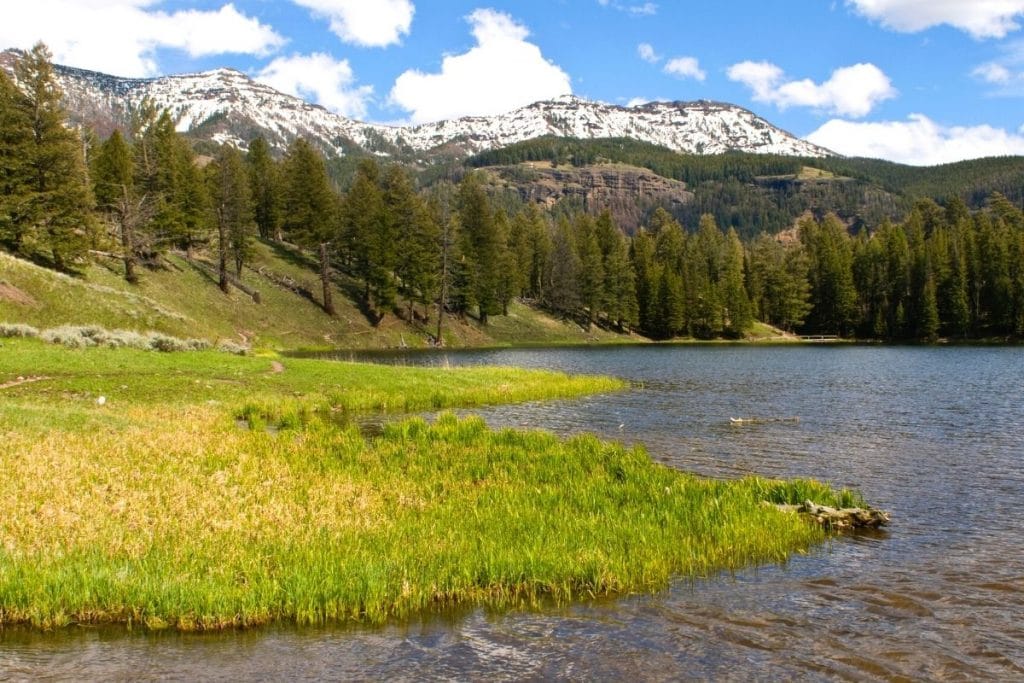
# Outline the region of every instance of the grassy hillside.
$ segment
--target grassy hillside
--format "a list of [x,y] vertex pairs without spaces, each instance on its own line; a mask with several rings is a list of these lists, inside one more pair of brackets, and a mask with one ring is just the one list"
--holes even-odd
[[[243,273],[242,283],[260,292],[260,303],[237,288],[223,295],[199,254],[198,262],[191,262],[182,255],[169,254],[159,268],[143,270],[141,284],[132,286],[123,280],[120,261],[99,259],[78,277],[67,276],[0,252],[0,322],[23,323],[44,329],[65,325],[97,325],[105,328],[161,332],[169,335],[284,349],[317,347],[364,348],[427,347],[430,333],[436,331],[436,318],[421,324],[409,324],[390,314],[375,328],[350,298],[356,284],[339,275],[336,282],[335,302],[338,313],[335,319],[324,314],[319,304],[319,280],[312,263],[293,250],[268,243],[257,244],[252,266]],[[588,332],[574,324],[560,321],[532,308],[514,303],[507,317],[495,316],[489,326],[446,317],[444,339],[449,346],[479,346],[530,343],[576,343],[622,341],[624,336],[596,330]]]

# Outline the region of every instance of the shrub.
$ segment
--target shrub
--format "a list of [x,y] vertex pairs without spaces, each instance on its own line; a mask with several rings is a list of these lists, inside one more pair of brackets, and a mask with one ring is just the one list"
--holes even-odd
[[96,345],[96,340],[84,332],[86,328],[65,325],[60,327],[44,330],[40,336],[43,340],[50,343],[59,344],[69,348],[84,348]]
[[185,351],[189,350],[188,346],[186,341],[160,333],[150,333],[149,341],[151,349],[156,351],[167,352]]
[[13,337],[34,338],[38,337],[40,333],[38,329],[27,324],[15,323],[0,323],[0,337]]
[[217,350],[222,352],[229,353],[236,355],[246,355],[248,350],[245,346],[229,341],[221,341],[217,346]]

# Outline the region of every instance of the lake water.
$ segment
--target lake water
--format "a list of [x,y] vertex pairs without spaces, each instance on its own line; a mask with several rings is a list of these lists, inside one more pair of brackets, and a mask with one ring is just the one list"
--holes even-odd
[[[167,678],[218,679],[642,679],[1024,680],[1024,348],[652,346],[644,347],[488,351],[377,356],[376,360],[405,363],[514,365],[617,375],[638,384],[632,391],[574,401],[528,404],[475,411],[495,426],[537,427],[565,434],[590,431],[609,438],[646,444],[653,458],[675,468],[710,476],[812,477],[859,489],[872,504],[893,512],[888,531],[839,538],[782,566],[764,566],[696,581],[679,581],[660,593],[538,611],[494,614],[480,610],[434,615],[381,628],[274,629],[211,635],[145,634],[103,629],[44,634],[21,631],[0,632],[0,680],[32,677],[123,680]],[[800,418],[735,426],[729,417]]]

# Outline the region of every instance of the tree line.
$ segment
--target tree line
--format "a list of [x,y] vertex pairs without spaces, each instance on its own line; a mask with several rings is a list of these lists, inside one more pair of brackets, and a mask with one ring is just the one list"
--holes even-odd
[[0,73],[0,246],[66,271],[96,253],[122,260],[125,280],[138,282],[141,270],[169,249],[215,254],[221,289],[237,284],[257,238],[298,245],[317,260],[324,311],[335,314],[332,291],[342,281],[374,324],[391,314],[419,324],[440,342],[446,316],[475,317],[481,324],[508,312],[510,303],[519,298],[588,327],[595,325],[654,338],[743,336],[757,319],[793,332],[891,339],[1024,335],[1024,214],[998,193],[976,212],[956,197],[942,206],[930,200],[918,201],[902,223],[885,222],[855,234],[835,216],[801,221],[795,237],[780,239],[764,233],[744,242],[737,231],[707,212],[685,226],[663,209],[655,209],[635,235],[626,235],[607,212],[594,216],[580,210],[547,210],[489,190],[487,175],[468,171],[458,183],[442,180],[424,188],[399,164],[382,165],[374,157],[359,159],[351,185],[343,193],[332,180],[325,157],[305,139],[296,139],[278,160],[262,138],[252,139],[246,153],[226,144],[199,158],[167,113],[146,105],[133,112],[129,126],[101,141],[67,128],[47,51],[40,44],[16,65],[16,83]]

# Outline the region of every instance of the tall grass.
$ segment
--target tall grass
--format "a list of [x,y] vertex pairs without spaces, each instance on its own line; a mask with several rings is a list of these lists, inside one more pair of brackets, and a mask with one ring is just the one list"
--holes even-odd
[[[433,426],[417,418],[386,426],[383,436],[367,441],[357,431],[315,422],[298,431],[272,434],[238,430],[212,408],[196,408],[179,415],[153,411],[149,421],[171,420],[169,428],[153,433],[151,424],[140,424],[121,433],[106,431],[51,434],[44,438],[15,438],[3,451],[5,477],[0,486],[6,513],[0,521],[0,624],[27,623],[46,628],[73,623],[119,622],[194,630],[260,624],[275,620],[315,623],[352,620],[377,622],[454,602],[502,607],[659,589],[673,576],[700,576],[757,562],[776,562],[821,540],[823,531],[762,504],[764,481],[704,481],[654,464],[642,449],[628,449],[583,436],[563,442],[546,433],[488,430],[480,419],[442,415]],[[817,484],[814,499],[835,504],[832,492]]]
[[[779,562],[823,539],[823,531],[760,502],[808,498],[835,506],[843,497],[814,482],[712,481],[695,478],[652,462],[645,452],[583,436],[563,441],[543,432],[490,431],[480,419],[441,415],[433,425],[416,418],[386,425],[380,437],[366,438],[357,429],[314,418],[317,410],[405,410],[566,395],[621,386],[612,380],[499,369],[430,370],[288,360],[284,373],[270,373],[268,360],[204,352],[174,355],[94,348],[70,351],[29,340],[11,340],[0,354],[0,383],[15,373],[45,375],[49,379],[6,389],[0,405],[0,501],[0,625],[24,623],[47,629],[68,624],[111,622],[189,630],[255,625],[280,620],[311,624],[355,620],[375,623],[452,603],[505,607],[660,589],[674,576],[702,576],[752,563]],[[239,430],[235,413],[271,420],[293,415],[289,430]],[[101,406],[93,399],[99,390],[113,397]]]

